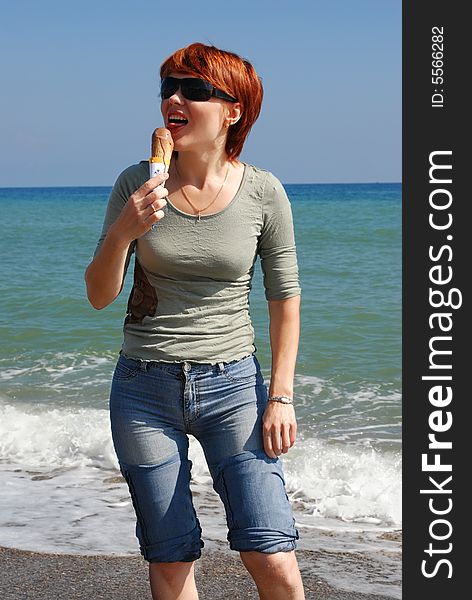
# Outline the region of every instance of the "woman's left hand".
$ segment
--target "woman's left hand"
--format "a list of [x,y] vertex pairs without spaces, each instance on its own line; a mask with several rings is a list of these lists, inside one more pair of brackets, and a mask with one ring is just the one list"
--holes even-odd
[[269,401],[265,410],[263,417],[263,437],[264,449],[267,455],[271,458],[275,458],[283,453],[287,453],[290,448],[294,445],[296,437],[297,426],[294,408],[292,404],[284,404],[280,402]]

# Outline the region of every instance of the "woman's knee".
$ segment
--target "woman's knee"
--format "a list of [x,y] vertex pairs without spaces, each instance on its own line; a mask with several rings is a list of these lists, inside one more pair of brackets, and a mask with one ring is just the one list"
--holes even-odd
[[285,585],[291,585],[297,582],[299,578],[299,571],[297,562],[294,551],[288,552],[266,553],[255,551],[245,551],[240,553],[241,558],[245,566],[252,576],[257,578],[270,580],[275,585],[278,583]]
[[193,575],[194,567],[194,562],[173,562],[169,563],[161,562],[152,562],[148,564],[151,577],[155,576],[163,580],[170,586],[186,580],[188,577]]

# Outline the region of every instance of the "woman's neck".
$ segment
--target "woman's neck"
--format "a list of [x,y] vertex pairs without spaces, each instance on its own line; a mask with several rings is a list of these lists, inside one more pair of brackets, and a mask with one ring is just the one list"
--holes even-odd
[[192,152],[180,152],[173,159],[171,163],[171,170],[174,166],[174,171],[179,177],[181,184],[190,184],[197,188],[202,189],[206,183],[214,179],[219,181],[226,172],[228,167],[228,158],[225,152],[204,153]]

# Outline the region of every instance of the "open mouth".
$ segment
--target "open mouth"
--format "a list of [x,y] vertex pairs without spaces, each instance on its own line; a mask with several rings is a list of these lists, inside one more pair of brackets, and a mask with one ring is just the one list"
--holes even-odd
[[168,117],[167,124],[168,128],[172,130],[176,130],[181,128],[185,126],[188,122],[188,121],[184,115],[176,113],[171,113]]

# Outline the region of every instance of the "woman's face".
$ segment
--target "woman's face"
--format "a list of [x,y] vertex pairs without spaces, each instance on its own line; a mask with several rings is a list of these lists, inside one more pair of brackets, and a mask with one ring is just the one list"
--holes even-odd
[[[165,125],[172,134],[175,150],[182,151],[198,149],[200,151],[210,150],[225,146],[228,128],[224,126],[226,120],[236,107],[231,103],[213,97],[206,101],[192,101],[185,98],[179,88],[173,95],[161,101],[161,110]],[[193,75],[172,72],[169,76],[177,78],[193,77]],[[179,116],[187,121],[179,121]]]

